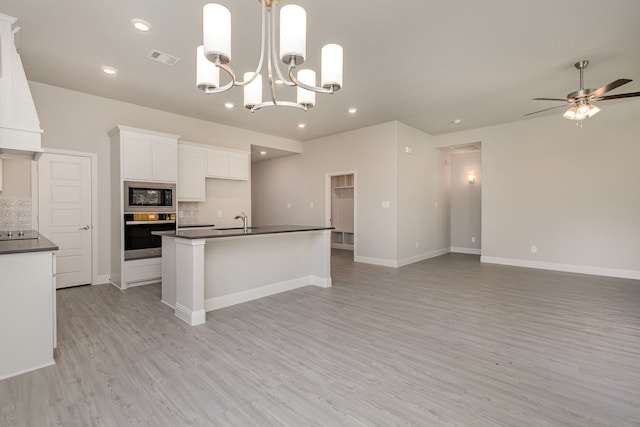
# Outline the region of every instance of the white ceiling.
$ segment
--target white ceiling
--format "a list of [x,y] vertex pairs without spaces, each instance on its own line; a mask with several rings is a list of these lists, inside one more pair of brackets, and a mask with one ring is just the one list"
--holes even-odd
[[[205,95],[195,88],[195,46],[201,43],[201,8],[207,1],[161,0],[58,0],[1,0],[0,12],[17,18],[22,28],[17,39],[27,76],[30,80],[301,141],[393,120],[397,120],[434,135],[525,119],[522,114],[557,105],[548,101],[532,101],[534,97],[562,97],[579,87],[579,74],[572,65],[583,58],[592,61],[585,74],[586,87],[596,88],[621,77],[635,80],[611,93],[640,92],[640,0],[451,0],[447,1],[415,0],[375,1],[354,0],[328,1],[296,0],[308,12],[307,64],[319,72],[320,48],[327,43],[340,43],[344,48],[344,88],[333,95],[318,95],[316,107],[306,113],[288,108],[265,109],[253,114],[242,108],[242,88],[235,88],[223,94]],[[259,45],[259,3],[255,0],[217,0],[232,11],[232,66],[238,74],[255,69]],[[182,58],[176,66],[168,67],[145,58],[152,48]],[[149,33],[139,33],[129,23],[132,18],[144,18],[154,26]],[[99,69],[106,64],[120,70],[116,77],[105,76]],[[222,104],[231,100],[238,107],[228,111]],[[354,105],[359,110],[352,116],[345,111]],[[610,102],[640,102],[637,98]],[[293,99],[296,93],[288,92],[283,98]],[[543,114],[562,114],[562,108]],[[306,122],[306,128],[298,129],[297,123]],[[455,118],[463,121],[457,125],[451,123]],[[606,115],[606,101],[601,106]]]

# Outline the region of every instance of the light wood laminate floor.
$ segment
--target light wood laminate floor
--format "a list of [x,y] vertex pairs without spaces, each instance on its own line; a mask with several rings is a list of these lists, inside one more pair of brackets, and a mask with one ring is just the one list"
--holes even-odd
[[480,264],[477,256],[450,254],[398,269],[351,263],[348,252],[338,250],[332,258],[334,288],[307,287],[209,313],[206,325],[190,327],[175,317],[172,310],[160,303],[160,286],[152,285],[121,291],[110,285],[66,289],[58,292],[59,345],[54,366],[0,382],[0,426],[296,426],[588,426],[640,426],[640,281],[635,281]]

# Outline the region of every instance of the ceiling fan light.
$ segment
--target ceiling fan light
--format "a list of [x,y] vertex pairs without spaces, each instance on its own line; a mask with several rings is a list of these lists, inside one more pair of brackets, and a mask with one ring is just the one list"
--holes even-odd
[[573,107],[569,109],[563,114],[563,117],[570,120],[574,120],[576,116],[577,111],[577,107]]
[[598,107],[592,104],[591,104],[588,113],[587,111],[587,116],[590,117],[594,116],[596,114],[602,110]]
[[582,114],[581,113],[577,113],[574,118],[574,120],[582,120],[588,117],[586,113]]
[[586,115],[589,111],[589,104],[585,103],[582,103],[577,109],[577,114],[584,115]]

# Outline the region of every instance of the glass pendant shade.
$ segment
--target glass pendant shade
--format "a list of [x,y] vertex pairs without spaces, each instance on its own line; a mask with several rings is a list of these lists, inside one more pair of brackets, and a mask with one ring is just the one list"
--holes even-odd
[[590,104],[589,107],[589,111],[587,112],[587,116],[590,117],[594,116],[596,114],[602,110],[598,107],[594,105]]
[[[298,86],[297,89],[297,102],[302,105],[306,107],[310,107],[315,106],[316,98],[316,93],[302,88]],[[315,86],[316,82],[316,74],[314,70],[308,69],[303,69],[298,72],[297,77],[300,82],[310,86]]]
[[207,58],[214,63],[217,59],[221,63],[225,64],[230,62],[231,58],[231,15],[229,10],[220,4],[212,3],[204,5],[203,12],[203,31],[204,53]]
[[576,107],[572,107],[563,114],[563,117],[570,120],[574,120],[574,119],[576,115],[577,108]]
[[326,88],[332,88],[335,90],[341,89],[343,82],[343,50],[341,46],[336,44],[327,44],[322,49],[321,76],[321,87]]
[[[247,108],[251,108],[258,104],[262,103],[262,75],[258,74],[252,82],[244,86],[244,106]],[[255,72],[245,72],[244,75],[244,81],[249,81],[253,76]]]
[[196,58],[197,78],[197,87],[202,90],[219,88],[219,75],[220,71],[217,66],[206,58],[204,54],[204,45],[197,46]]
[[289,64],[291,59],[295,59],[295,64],[298,65],[302,64],[306,58],[306,11],[300,6],[291,4],[282,7],[280,11],[280,57],[285,64]]

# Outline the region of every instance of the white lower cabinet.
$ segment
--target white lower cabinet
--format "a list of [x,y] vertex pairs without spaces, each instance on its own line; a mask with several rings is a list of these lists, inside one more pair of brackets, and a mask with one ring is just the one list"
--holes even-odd
[[162,258],[157,258],[152,258],[136,260],[124,261],[124,273],[125,277],[123,281],[127,284],[125,288],[160,282],[162,275]]

